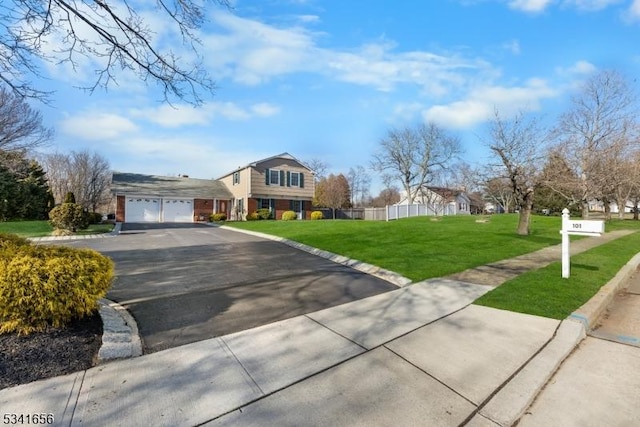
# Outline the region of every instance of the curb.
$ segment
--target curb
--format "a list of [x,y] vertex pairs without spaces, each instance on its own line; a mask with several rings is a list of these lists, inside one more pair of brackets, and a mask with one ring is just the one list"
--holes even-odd
[[263,233],[247,230],[238,229],[226,226],[220,226],[221,229],[238,232],[282,243],[297,249],[329,260],[336,263],[341,264],[354,269],[381,279],[386,281],[400,288],[404,287],[412,283],[411,280],[397,273],[379,267],[371,264],[366,263],[343,256],[309,246],[304,244],[279,237]]
[[99,350],[98,357],[98,365],[107,361],[142,356],[142,344],[137,325],[134,319],[122,305],[104,298],[99,300],[100,309],[99,310],[103,323],[103,327],[102,344]]
[[484,425],[489,421],[503,427],[512,426],[518,421],[562,363],[591,330],[599,318],[616,295],[618,291],[635,271],[640,264],[640,252],[629,260],[618,273],[593,296],[590,300],[561,322],[553,337],[508,383],[479,410],[470,423],[474,425]]
[[583,324],[584,328],[588,334],[594,327],[596,323],[608,306],[613,300],[618,292],[635,271],[640,264],[640,253],[638,253],[627,262],[612,279],[603,286],[598,293],[582,306],[569,316],[569,319],[577,321]]

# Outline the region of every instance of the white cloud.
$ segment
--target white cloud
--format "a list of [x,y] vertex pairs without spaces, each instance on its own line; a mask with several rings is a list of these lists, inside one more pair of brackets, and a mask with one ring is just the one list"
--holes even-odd
[[[205,49],[204,58],[213,58],[209,66],[216,79],[230,78],[241,84],[254,85],[265,83],[274,78],[295,73],[315,73],[339,81],[376,88],[381,91],[391,91],[399,84],[410,84],[420,86],[423,93],[439,96],[447,92],[448,87],[461,85],[467,75],[487,72],[490,68],[487,63],[476,59],[465,58],[456,54],[437,54],[425,51],[397,52],[397,45],[387,40],[382,40],[351,49],[327,49],[319,46],[316,40],[324,35],[299,27],[279,28],[249,19],[227,14],[212,17],[219,27],[219,33],[202,36]],[[511,50],[520,48],[512,44]]]
[[136,132],[138,128],[133,122],[126,118],[115,114],[98,112],[86,112],[75,116],[64,119],[60,125],[61,130],[65,134],[87,140],[101,140],[117,138],[130,133]]
[[512,9],[518,10],[531,13],[536,13],[544,11],[555,0],[510,0],[507,5]]
[[540,103],[543,99],[557,96],[558,92],[549,86],[546,81],[538,79],[530,79],[525,85],[509,87],[499,86],[481,86],[471,91],[466,99],[443,105],[438,105],[430,108],[423,113],[423,118],[427,121],[432,121],[451,128],[468,128],[491,118],[496,108],[504,115],[510,115],[520,111],[534,111],[540,109]]
[[588,11],[596,11],[601,10],[610,6],[614,4],[620,3],[621,0],[565,0],[564,5],[576,7],[578,9]]
[[299,15],[298,18],[300,22],[309,23],[316,23],[320,22],[320,17],[316,15]]
[[201,35],[204,47],[204,58],[212,58],[208,66],[216,78],[230,78],[237,82],[249,85],[256,85],[267,81],[273,77],[289,73],[309,70],[313,57],[314,43],[312,33],[300,27],[281,29],[253,20],[244,18],[230,14],[218,13],[211,18],[225,33]]
[[[554,3],[560,3],[565,7],[575,8],[579,10],[590,11],[596,11],[604,9],[612,5],[620,3],[623,0],[540,0],[508,0],[507,3],[511,9],[518,10],[529,13],[537,13],[542,12]],[[634,0],[635,3],[638,0]]]
[[503,48],[515,55],[519,55],[521,52],[521,48],[518,40],[512,40],[508,42],[503,44]]
[[635,22],[640,21],[640,0],[633,0],[633,1],[624,17],[627,21],[631,22]]
[[118,139],[109,143],[112,151],[118,153],[118,170],[124,172],[130,172],[160,175],[169,175],[186,174],[193,178],[199,178],[206,179],[217,178],[231,171],[237,167],[245,165],[252,161],[267,157],[274,154],[260,151],[244,151],[236,146],[230,141],[225,141],[213,135],[195,135],[177,136],[156,135],[150,136]]
[[556,72],[561,75],[566,75],[570,76],[577,75],[587,75],[591,74],[597,70],[596,66],[585,60],[580,60],[568,68],[564,68],[560,67],[556,69]]
[[267,103],[259,103],[251,106],[251,111],[258,116],[263,117],[268,117],[276,115],[280,112],[280,107]]
[[235,121],[246,120],[256,117],[269,117],[277,114],[281,111],[279,107],[265,102],[251,105],[246,108],[241,107],[234,103],[230,102],[212,102],[204,105],[198,108],[184,104],[171,106],[164,104],[154,108],[134,109],[130,111],[131,116],[149,121],[165,128],[175,128],[194,125],[203,126],[207,126],[212,121],[218,118],[222,118]]

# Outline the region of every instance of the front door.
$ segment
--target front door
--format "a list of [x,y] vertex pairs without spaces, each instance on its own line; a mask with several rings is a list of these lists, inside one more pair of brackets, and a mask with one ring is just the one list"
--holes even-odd
[[293,210],[296,214],[298,220],[303,219],[304,219],[303,204],[303,202],[298,200],[293,200],[291,203],[292,212]]

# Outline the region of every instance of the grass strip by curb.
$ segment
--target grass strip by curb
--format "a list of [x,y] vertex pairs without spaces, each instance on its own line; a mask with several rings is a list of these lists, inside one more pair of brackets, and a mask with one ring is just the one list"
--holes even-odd
[[[54,230],[47,220],[41,220],[39,221],[16,221],[0,222],[0,232],[16,234],[22,237],[41,237],[50,236]],[[76,235],[100,234],[112,232],[114,224],[91,224],[87,229],[78,231]]]
[[561,278],[561,261],[556,262],[546,267],[528,272],[508,281],[475,301],[479,305],[557,319],[564,319],[594,296],[636,253],[640,252],[640,233],[636,232],[587,251],[571,258],[571,276],[567,279]]

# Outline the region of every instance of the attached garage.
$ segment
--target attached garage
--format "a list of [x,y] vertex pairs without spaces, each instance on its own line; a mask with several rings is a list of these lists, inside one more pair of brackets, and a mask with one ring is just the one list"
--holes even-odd
[[160,218],[161,199],[157,198],[134,197],[125,197],[125,222],[159,222]]
[[162,200],[162,206],[163,222],[192,222],[194,219],[194,206],[193,199],[176,199],[166,198]]
[[231,194],[224,183],[215,180],[195,179],[181,176],[173,177],[114,172],[112,178],[112,191],[116,197],[116,222],[166,222],[170,223],[202,221],[208,220],[209,216],[214,213],[223,213],[230,215],[226,210],[230,206]]

